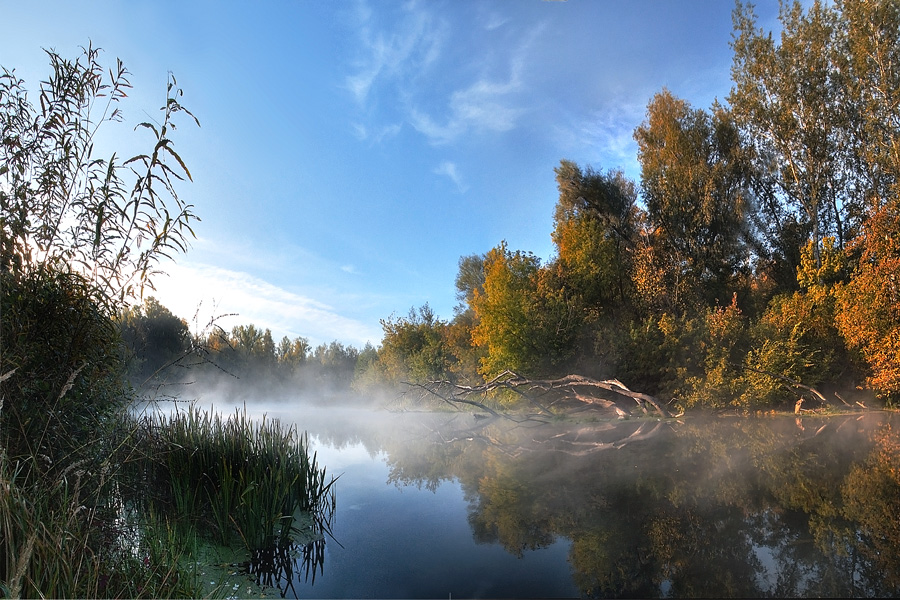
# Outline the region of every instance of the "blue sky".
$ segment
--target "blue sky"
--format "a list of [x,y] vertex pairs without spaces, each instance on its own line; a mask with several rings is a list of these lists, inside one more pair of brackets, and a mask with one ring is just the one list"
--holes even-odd
[[[664,87],[702,109],[727,96],[730,88],[732,3],[724,0],[532,0],[387,2],[383,1],[123,1],[57,2],[0,0],[5,25],[0,40],[0,65],[15,70],[33,88],[49,73],[44,47],[74,58],[88,41],[103,49],[106,65],[123,59],[135,87],[124,105],[126,126],[110,129],[107,142],[122,155],[142,140],[131,128],[163,105],[167,72],[173,72],[184,92],[183,103],[200,119],[200,129],[183,120],[174,142],[195,180],[179,189],[201,218],[191,250],[164,267],[170,275],[156,279],[157,298],[174,312],[190,321],[199,308],[200,326],[212,315],[237,313],[220,321],[227,328],[238,322],[271,329],[275,338],[303,336],[315,344],[336,340],[359,347],[382,340],[379,320],[428,303],[442,319],[451,319],[456,302],[454,284],[459,256],[485,252],[506,239],[509,247],[533,252],[545,260],[552,258],[552,216],[557,197],[553,170],[563,158],[597,169],[621,169],[636,182],[640,178],[632,132],[642,122],[649,99]],[[777,1],[756,2],[761,27],[776,29]]]

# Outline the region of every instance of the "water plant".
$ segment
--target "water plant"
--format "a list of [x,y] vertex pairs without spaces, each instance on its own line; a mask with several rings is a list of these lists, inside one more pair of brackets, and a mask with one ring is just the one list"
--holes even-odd
[[132,439],[124,450],[128,452],[132,500],[146,508],[164,512],[203,531],[209,531],[216,542],[227,545],[239,542],[252,553],[314,539],[330,532],[329,525],[334,509],[333,479],[328,480],[325,468],[318,467],[315,454],[309,456],[307,439],[295,426],[285,427],[276,419],[251,420],[245,407],[226,417],[213,410],[205,411],[192,404],[188,409],[168,413],[157,411],[140,417]]

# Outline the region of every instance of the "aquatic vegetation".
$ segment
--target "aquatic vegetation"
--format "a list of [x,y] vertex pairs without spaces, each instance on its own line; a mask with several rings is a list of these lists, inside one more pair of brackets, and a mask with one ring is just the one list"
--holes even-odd
[[[288,545],[293,542],[313,539],[327,533],[334,506],[333,479],[327,481],[325,468],[318,468],[315,455],[309,457],[306,437],[294,427],[285,427],[277,420],[252,421],[244,408],[225,418],[219,413],[201,410],[193,406],[168,414],[157,412],[140,418],[128,448],[122,448],[132,456],[127,462],[131,473],[129,498],[146,508],[157,510],[205,531],[211,531],[216,541],[225,545],[239,541],[251,552]],[[301,518],[306,514],[314,515],[310,522]]]

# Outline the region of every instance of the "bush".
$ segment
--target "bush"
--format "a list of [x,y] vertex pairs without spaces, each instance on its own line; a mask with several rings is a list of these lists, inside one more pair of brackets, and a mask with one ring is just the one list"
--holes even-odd
[[91,448],[106,418],[123,405],[123,374],[118,333],[103,295],[89,282],[77,273],[45,267],[24,270],[18,273],[0,272],[0,338],[2,342],[4,380],[0,385],[0,395],[3,403],[0,415],[0,435],[9,459],[26,461],[37,476],[66,466],[75,460],[93,457],[97,450]]

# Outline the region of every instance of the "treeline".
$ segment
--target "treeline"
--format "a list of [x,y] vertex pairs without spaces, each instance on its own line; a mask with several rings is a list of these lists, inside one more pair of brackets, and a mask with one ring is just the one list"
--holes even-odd
[[312,347],[308,339],[303,337],[291,339],[285,336],[276,344],[270,329],[262,329],[253,324],[236,325],[229,331],[213,324],[192,334],[187,321],[177,316],[151,296],[145,299],[142,305],[125,309],[116,317],[122,337],[128,376],[134,386],[141,389],[182,397],[185,385],[205,386],[218,385],[220,392],[242,394],[313,392],[323,402],[338,396],[345,398],[351,392],[356,371],[375,358],[376,350],[368,343],[362,351],[337,341]]
[[732,87],[725,104],[715,103],[705,111],[663,89],[649,101],[644,122],[634,131],[642,177],[636,184],[616,170],[604,172],[563,160],[555,170],[559,193],[552,236],[557,253],[545,264],[531,253],[501,245],[460,260],[456,285],[460,303],[451,321],[440,320],[427,306],[383,321],[384,337],[375,359],[357,378],[363,382],[444,379],[476,383],[508,369],[536,377],[574,372],[601,378],[617,377],[631,387],[676,400],[684,407],[773,406],[796,399],[797,384],[846,390],[865,385],[889,403],[900,399],[900,187],[900,3],[847,0],[803,8],[798,2],[781,6],[781,40],[759,28],[751,5],[738,4],[734,12]]

